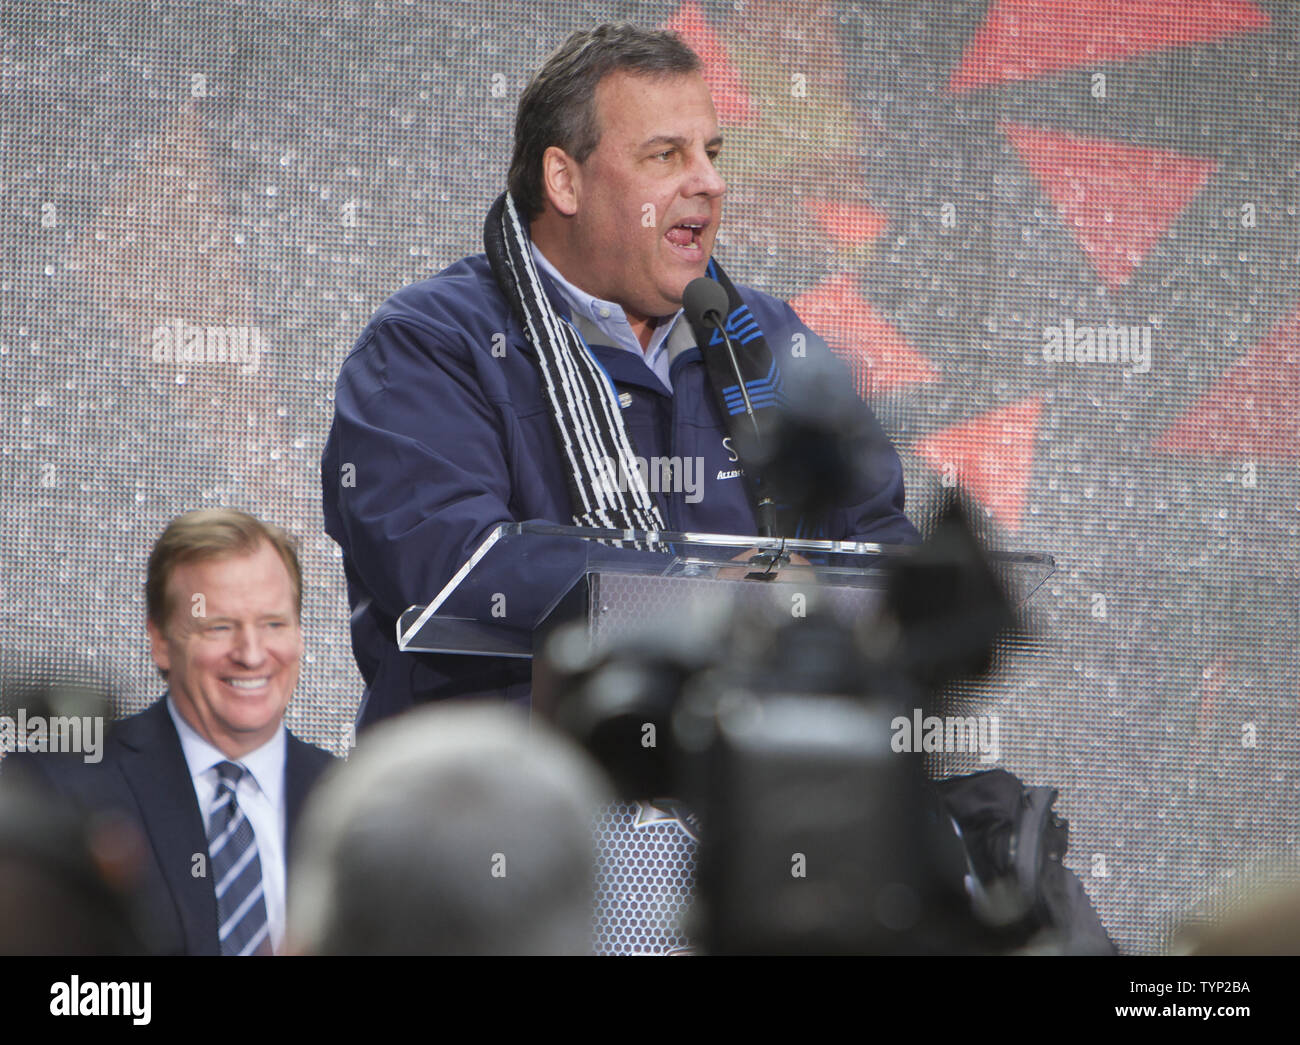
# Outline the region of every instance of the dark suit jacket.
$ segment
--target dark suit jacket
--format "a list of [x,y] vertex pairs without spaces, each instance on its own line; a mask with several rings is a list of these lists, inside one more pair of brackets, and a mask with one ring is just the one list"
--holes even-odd
[[[211,876],[193,877],[193,854],[207,854],[206,822],[200,810],[179,736],[162,699],[144,711],[116,722],[104,744],[103,761],[89,765],[79,756],[12,752],[3,762],[6,775],[20,776],[52,788],[88,811],[121,811],[139,824],[151,854],[143,870],[140,893],[142,928],[150,951],[166,954],[220,955],[214,881]],[[311,785],[334,760],[332,755],[287,733],[284,791],[286,810],[286,855],[290,850],[296,823]]]

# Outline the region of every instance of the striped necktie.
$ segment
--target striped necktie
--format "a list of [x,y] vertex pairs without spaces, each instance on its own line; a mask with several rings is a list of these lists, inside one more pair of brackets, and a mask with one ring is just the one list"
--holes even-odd
[[246,770],[234,763],[226,761],[217,764],[218,784],[208,821],[209,866],[216,893],[221,954],[231,956],[271,953],[268,918],[263,893],[262,873],[253,828],[236,801],[236,787]]

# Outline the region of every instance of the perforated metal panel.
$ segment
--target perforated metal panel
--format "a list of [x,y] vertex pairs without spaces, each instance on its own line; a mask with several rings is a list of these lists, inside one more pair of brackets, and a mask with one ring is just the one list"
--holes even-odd
[[598,823],[596,830],[598,860],[597,883],[597,909],[594,938],[598,954],[637,955],[684,953],[692,948],[684,929],[692,898],[695,862],[695,839],[684,829],[674,810],[647,803],[618,803]]
[[[678,954],[691,948],[684,919],[693,899],[697,825],[691,812],[674,799],[657,799],[652,803],[616,804],[597,827],[598,848],[596,945],[601,954]],[[808,585],[606,573],[594,578],[590,634],[594,647],[603,648],[651,630],[660,631],[665,622],[723,617],[742,611],[774,627],[792,619],[792,596],[801,596],[800,613],[823,608],[854,617],[863,615],[879,602],[879,593],[873,590],[817,588]]]

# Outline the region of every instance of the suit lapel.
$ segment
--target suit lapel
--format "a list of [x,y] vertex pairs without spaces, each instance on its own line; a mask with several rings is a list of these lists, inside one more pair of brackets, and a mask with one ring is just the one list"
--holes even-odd
[[194,854],[202,854],[206,868],[207,844],[205,827],[178,735],[163,700],[158,701],[143,713],[121,724],[116,737],[123,747],[121,769],[141,811],[141,819],[157,857],[161,872],[179,913],[188,954],[219,954],[215,889],[210,877],[193,877]]

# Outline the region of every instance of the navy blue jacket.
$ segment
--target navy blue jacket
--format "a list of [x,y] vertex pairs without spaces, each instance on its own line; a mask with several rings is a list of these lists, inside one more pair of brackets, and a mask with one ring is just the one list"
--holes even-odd
[[[349,595],[354,654],[367,685],[363,725],[425,700],[488,694],[525,699],[528,691],[528,662],[399,652],[394,622],[407,607],[430,602],[498,522],[539,520],[572,525],[568,481],[531,347],[497,286],[485,255],[475,255],[394,294],[377,310],[340,369],[332,428],[321,460],[325,530],[342,548]],[[643,360],[624,349],[593,344],[592,350],[622,397],[624,420],[640,457],[703,458],[703,496],[688,504],[686,492],[656,495],[668,529],[753,535],[758,529],[698,349],[691,348],[672,361],[670,396]],[[878,441],[855,484],[861,499],[834,513],[821,537],[899,543],[918,539],[905,515],[902,471],[896,454],[864,403],[863,412]],[[831,352],[785,303],[752,289],[739,287],[775,354],[790,353],[799,333],[808,354]],[[530,566],[506,559],[482,564],[495,573],[487,590],[502,593],[512,618],[534,611],[540,587]],[[553,306],[567,319],[569,308],[543,274]]]

